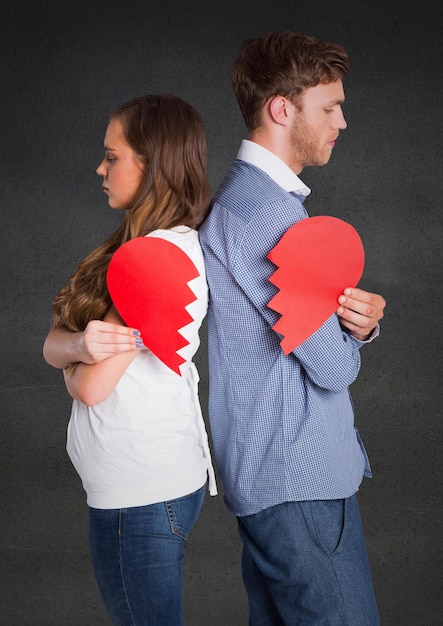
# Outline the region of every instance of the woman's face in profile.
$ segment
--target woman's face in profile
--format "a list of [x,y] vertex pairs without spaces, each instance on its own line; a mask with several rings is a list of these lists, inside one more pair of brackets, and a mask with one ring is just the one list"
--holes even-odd
[[103,191],[108,197],[108,203],[111,208],[124,210],[130,205],[140,184],[143,172],[143,164],[140,158],[126,142],[121,121],[116,118],[111,120],[107,128],[104,141],[105,157],[96,170],[97,174],[103,177]]

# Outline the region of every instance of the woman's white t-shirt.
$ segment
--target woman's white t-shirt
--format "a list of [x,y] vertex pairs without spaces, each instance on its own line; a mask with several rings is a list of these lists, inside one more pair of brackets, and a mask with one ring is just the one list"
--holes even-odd
[[216,490],[207,437],[198,396],[198,374],[192,359],[200,344],[199,329],[207,311],[208,293],[203,258],[197,231],[185,227],[179,227],[169,230],[157,230],[147,236],[163,238],[178,246],[187,254],[199,271],[199,276],[188,283],[197,299],[185,308],[194,320],[179,331],[190,343],[177,352],[186,360],[180,367],[181,376],[171,370],[146,348],[142,348],[125,372],[110,396],[99,404],[89,407],[74,399],[67,435],[67,450],[73,464],[82,480],[89,506],[102,509],[142,506],[184,496],[200,488],[206,481],[209,472],[210,493],[214,495]]

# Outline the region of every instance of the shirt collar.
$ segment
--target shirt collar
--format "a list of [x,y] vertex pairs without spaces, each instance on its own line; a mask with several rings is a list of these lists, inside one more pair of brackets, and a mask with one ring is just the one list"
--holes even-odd
[[311,189],[305,185],[295,173],[280,158],[270,151],[262,146],[250,140],[243,140],[238,153],[237,159],[247,162],[263,170],[280,186],[288,192],[295,192],[303,196],[307,196],[311,193]]

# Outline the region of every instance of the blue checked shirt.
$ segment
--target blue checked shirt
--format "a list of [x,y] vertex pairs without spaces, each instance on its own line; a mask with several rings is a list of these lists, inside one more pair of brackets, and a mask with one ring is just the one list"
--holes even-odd
[[286,501],[345,498],[356,492],[364,475],[371,475],[366,453],[354,425],[353,409],[348,387],[355,380],[360,367],[359,342],[341,329],[335,313],[317,331],[292,353],[286,356],[280,346],[281,337],[271,328],[280,316],[266,305],[277,291],[268,279],[276,269],[266,256],[290,226],[308,216],[301,201],[310,191],[279,158],[251,141],[243,141],[237,160],[231,166],[217,192],[212,210],[200,230],[210,294],[208,317],[210,385],[209,414],[215,455],[227,506],[235,515],[245,516]]

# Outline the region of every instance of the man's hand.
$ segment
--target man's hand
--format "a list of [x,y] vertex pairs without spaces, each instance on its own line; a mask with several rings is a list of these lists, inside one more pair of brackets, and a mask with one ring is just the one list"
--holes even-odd
[[368,339],[375,328],[384,315],[384,310],[386,303],[384,299],[381,295],[375,294],[356,288],[346,288],[343,293],[338,299],[340,305],[337,311],[340,323],[353,336],[360,341],[364,341]]

